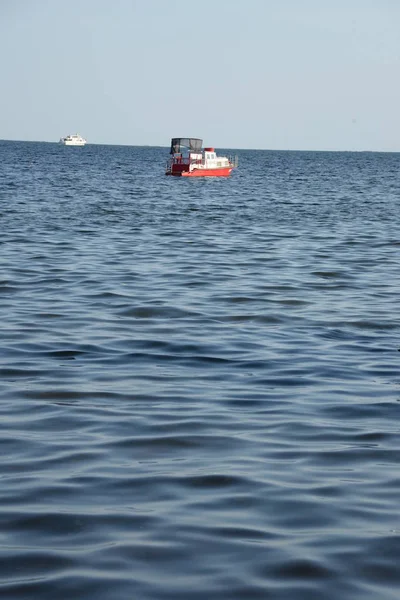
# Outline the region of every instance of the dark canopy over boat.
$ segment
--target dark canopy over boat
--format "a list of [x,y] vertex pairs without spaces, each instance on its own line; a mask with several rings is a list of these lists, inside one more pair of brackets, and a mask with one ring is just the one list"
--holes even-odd
[[170,154],[182,153],[183,152],[201,153],[203,140],[196,138],[172,138],[171,145]]

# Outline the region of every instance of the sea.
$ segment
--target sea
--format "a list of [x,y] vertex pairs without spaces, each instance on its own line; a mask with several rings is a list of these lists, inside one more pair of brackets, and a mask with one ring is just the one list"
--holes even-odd
[[67,147],[54,143],[1,141],[0,156],[0,598],[6,600],[399,600],[400,588],[400,153],[218,150],[238,157],[238,166],[229,178],[165,178],[168,148],[101,145]]

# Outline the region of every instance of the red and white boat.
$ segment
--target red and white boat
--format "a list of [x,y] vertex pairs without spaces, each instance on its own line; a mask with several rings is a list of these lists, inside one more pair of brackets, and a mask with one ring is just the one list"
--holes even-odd
[[229,176],[233,168],[237,166],[237,159],[235,162],[230,158],[217,156],[214,147],[209,147],[202,149],[202,140],[197,138],[174,138],[171,140],[170,159],[166,168],[166,175],[192,177],[225,177]]

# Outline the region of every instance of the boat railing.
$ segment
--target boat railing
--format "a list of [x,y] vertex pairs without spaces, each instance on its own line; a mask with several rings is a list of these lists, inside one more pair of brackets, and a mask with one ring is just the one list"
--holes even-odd
[[175,164],[190,164],[190,159],[189,157],[175,156],[177,155],[173,156],[172,161]]
[[238,167],[238,155],[232,156],[231,154],[228,158],[229,162],[231,163],[234,168]]

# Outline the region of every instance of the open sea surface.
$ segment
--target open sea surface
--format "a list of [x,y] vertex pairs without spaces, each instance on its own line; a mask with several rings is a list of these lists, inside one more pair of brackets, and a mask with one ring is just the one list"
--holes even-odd
[[168,148],[87,145],[78,149],[52,143],[0,142],[0,597],[4,600],[399,600],[400,585],[400,154],[254,151],[238,149],[239,167],[230,178],[194,179],[164,177]]

